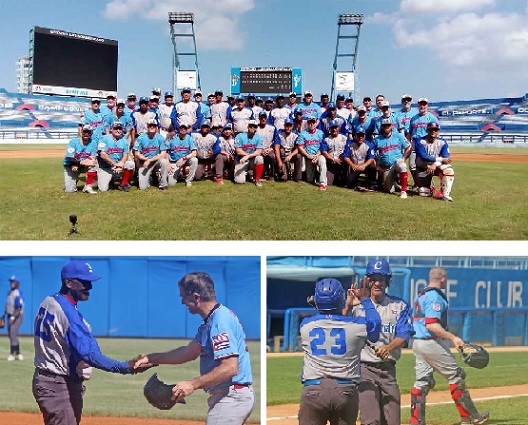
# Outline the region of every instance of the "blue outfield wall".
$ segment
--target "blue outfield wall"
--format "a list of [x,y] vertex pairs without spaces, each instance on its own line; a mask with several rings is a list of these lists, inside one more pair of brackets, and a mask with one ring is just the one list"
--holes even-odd
[[[200,316],[189,314],[186,307],[182,305],[177,283],[187,272],[200,271],[210,274],[214,281],[218,301],[232,309],[239,318],[249,339],[260,339],[260,282],[261,278],[260,257],[71,257],[88,261],[96,273],[102,276],[101,280],[94,282],[89,301],[79,303],[79,309],[92,327],[94,335],[114,337],[193,338],[202,320]],[[60,273],[62,267],[70,257],[0,257],[0,293],[4,298],[9,289],[8,277],[14,274],[20,278],[22,291],[26,303],[21,333],[28,335],[33,334],[33,320],[40,303],[46,296],[58,292],[61,286]]]

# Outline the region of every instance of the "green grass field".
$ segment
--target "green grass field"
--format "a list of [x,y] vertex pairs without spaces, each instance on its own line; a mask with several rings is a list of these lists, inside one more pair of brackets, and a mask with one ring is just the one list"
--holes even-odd
[[[199,360],[188,364],[175,366],[161,366],[137,375],[121,375],[95,370],[92,379],[86,382],[86,391],[83,415],[95,416],[144,417],[180,419],[203,420],[207,413],[207,395],[203,390],[198,390],[188,397],[186,405],[178,405],[169,411],[160,411],[151,406],[143,396],[143,385],[155,371],[161,380],[167,383],[172,383],[193,378],[199,374]],[[25,361],[7,362],[8,348],[8,339],[3,335],[3,342],[0,346],[0,411],[38,412],[38,407],[31,393],[31,382],[34,369],[33,362],[33,339],[28,337],[21,338],[21,350],[25,356]],[[189,342],[187,340],[155,339],[112,339],[102,338],[98,340],[102,351],[105,355],[120,360],[127,360],[141,353],[165,351]],[[257,403],[249,420],[253,423],[260,423],[260,343],[249,341],[249,345]]]
[[[455,161],[454,166],[457,174],[453,192],[455,202],[450,203],[414,196],[402,201],[398,196],[379,193],[360,193],[332,186],[323,194],[314,186],[304,183],[282,183],[266,182],[260,189],[251,184],[218,186],[210,181],[196,182],[191,189],[182,184],[162,193],[155,188],[140,192],[134,188],[128,193],[113,191],[91,195],[81,193],[67,194],[62,191],[63,179],[60,158],[36,159],[0,159],[0,189],[3,199],[0,209],[0,239],[5,240],[524,240],[528,239],[528,186],[526,182],[526,164],[502,164]],[[68,236],[70,225],[68,219],[69,214],[77,214],[79,234]],[[526,155],[526,149],[495,149],[488,152]],[[16,144],[1,149],[21,149]]]
[[[487,368],[480,370],[469,367],[460,361],[467,374],[466,381],[469,389],[501,386],[528,384],[528,365],[525,360],[527,352],[506,352],[492,351],[490,355],[490,362]],[[299,376],[302,369],[303,356],[275,356],[267,358],[267,405],[275,405],[293,403],[299,403],[302,390]],[[477,407],[482,410],[488,410],[492,412],[492,420],[488,423],[493,424],[526,425],[528,412],[527,397],[521,397],[477,402]],[[409,394],[414,382],[414,356],[410,350],[405,350],[398,364],[397,369],[397,377],[402,395]],[[457,424],[460,420],[454,405],[450,404],[431,406],[427,408],[427,425],[445,425]],[[449,395],[448,383],[439,375],[435,375],[436,383],[434,391],[442,391]],[[402,408],[402,424],[407,422],[409,415],[409,408]]]

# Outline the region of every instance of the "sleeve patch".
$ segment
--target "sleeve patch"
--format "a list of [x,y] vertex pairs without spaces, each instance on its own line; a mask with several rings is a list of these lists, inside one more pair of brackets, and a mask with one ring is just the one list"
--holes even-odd
[[434,311],[441,311],[441,304],[439,303],[433,303],[432,306],[431,306]]
[[227,349],[230,347],[229,335],[226,333],[222,333],[212,337],[213,343],[213,348],[214,352]]

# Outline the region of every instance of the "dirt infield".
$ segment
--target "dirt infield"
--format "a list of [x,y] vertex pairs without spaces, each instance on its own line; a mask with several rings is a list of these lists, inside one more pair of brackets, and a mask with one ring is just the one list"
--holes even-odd
[[[520,385],[500,387],[493,387],[478,389],[470,389],[471,396],[476,402],[480,399],[484,399],[496,397],[505,397],[528,396],[528,384]],[[299,408],[299,404],[286,404],[288,405],[267,406],[267,423],[270,425],[298,425],[297,415]],[[440,403],[453,403],[449,391],[431,391],[427,398],[427,404]],[[402,396],[402,406],[410,406],[410,394],[406,394]]]
[[[106,417],[97,417],[83,416],[81,423],[83,425],[169,425],[173,424],[186,425],[203,425],[203,421],[193,421],[174,419],[160,419],[138,418]],[[1,412],[0,413],[0,425],[33,425],[43,423],[42,417],[40,413]]]
[[[512,163],[519,163],[524,164],[528,163],[528,155],[522,155],[487,153],[463,153],[457,152],[452,155],[454,161],[458,160],[466,162],[472,161],[479,162]],[[64,156],[64,149],[35,150],[31,150],[0,150],[0,159],[34,158],[60,158]]]

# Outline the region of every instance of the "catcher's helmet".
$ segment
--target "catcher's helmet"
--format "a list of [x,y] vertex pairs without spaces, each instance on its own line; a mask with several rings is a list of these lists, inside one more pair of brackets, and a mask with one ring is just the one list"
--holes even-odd
[[340,310],[344,307],[346,295],[341,283],[339,280],[332,278],[323,278],[316,283],[315,292],[315,302],[316,306],[319,311],[325,311]]
[[379,259],[380,260],[376,259],[375,260],[371,260],[367,265],[366,270],[366,275],[368,276],[374,274],[379,274],[391,277],[392,275],[392,271],[391,271],[389,263],[385,260]]

